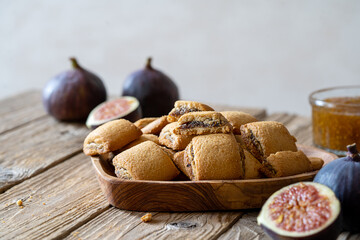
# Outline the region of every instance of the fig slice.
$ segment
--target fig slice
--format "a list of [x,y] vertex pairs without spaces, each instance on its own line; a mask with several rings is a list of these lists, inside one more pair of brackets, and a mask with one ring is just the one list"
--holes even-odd
[[310,182],[292,184],[283,188],[273,194],[266,202],[263,206],[257,219],[258,223],[271,238],[276,239],[336,239],[341,231],[340,203],[332,190],[326,186],[321,184]]
[[112,120],[123,118],[128,120],[134,122],[138,120],[142,117],[142,113],[139,101],[134,97],[128,96],[124,96],[119,98],[109,100],[100,104],[91,111],[88,117],[86,122],[86,126],[90,129],[94,129],[103,124]]

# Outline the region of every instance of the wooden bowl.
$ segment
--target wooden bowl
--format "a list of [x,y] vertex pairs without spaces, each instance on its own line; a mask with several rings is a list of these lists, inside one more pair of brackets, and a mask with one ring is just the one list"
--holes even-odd
[[[154,181],[132,180],[122,180],[116,177],[114,173],[114,168],[104,161],[96,157],[92,157],[93,166],[95,167],[99,184],[109,203],[118,208],[126,210],[145,211],[195,211],[228,210],[260,208],[267,199],[276,191],[283,187],[296,182],[305,181],[312,181],[317,171],[310,172],[287,177],[244,180],[215,180],[193,181]],[[298,145],[299,150],[301,150],[309,157],[319,157],[323,159],[326,164],[339,157],[333,154],[317,148],[303,145]]]

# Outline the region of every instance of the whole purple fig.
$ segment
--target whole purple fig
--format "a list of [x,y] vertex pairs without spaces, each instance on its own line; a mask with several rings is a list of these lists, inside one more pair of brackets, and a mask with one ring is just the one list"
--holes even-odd
[[85,121],[92,109],[102,102],[106,101],[107,96],[105,87],[101,79],[97,76],[81,67],[77,62],[75,58],[70,58],[73,68],[70,70],[60,73],[49,81],[43,90],[43,103],[46,111],[55,118],[62,121]]
[[148,58],[147,63],[144,69],[139,70],[133,73],[127,77],[123,85],[123,89],[122,96],[134,96],[139,100],[143,114],[143,117],[158,117],[163,115],[167,115],[173,107],[175,102],[179,99],[179,94],[178,89],[175,83],[167,76],[163,73],[155,69],[151,65],[151,58]]

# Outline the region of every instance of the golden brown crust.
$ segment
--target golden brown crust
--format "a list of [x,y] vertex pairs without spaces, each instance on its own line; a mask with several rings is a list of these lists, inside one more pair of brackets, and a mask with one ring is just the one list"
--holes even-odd
[[222,114],[212,111],[204,111],[202,112],[193,112],[185,114],[178,120],[178,127],[174,128],[173,132],[178,135],[198,135],[214,133],[232,133],[232,127],[231,125]]
[[173,131],[178,125],[177,121],[172,123],[170,123],[163,128],[159,136],[159,140],[160,144],[165,145],[165,146],[174,150],[184,150],[186,147],[190,142],[193,137],[194,136],[188,135],[178,135],[173,132]]
[[148,118],[143,118],[138,120],[133,124],[136,126],[140,129],[144,128],[146,126],[150,123],[159,118],[154,117],[150,117]]
[[194,179],[194,176],[192,171],[190,159],[185,157],[185,151],[181,151],[176,153],[175,152],[174,158],[173,160],[177,168],[185,175],[190,179]]
[[262,174],[260,173],[260,169],[262,166],[260,163],[249,151],[245,150],[244,149],[245,161],[244,159],[245,165],[245,172],[244,179],[257,179],[262,178]]
[[145,134],[152,134],[159,135],[159,134],[163,128],[164,127],[169,123],[167,120],[167,116],[163,116],[159,118],[158,118],[152,122],[147,125],[143,128],[140,130]]
[[193,101],[180,101],[180,100],[175,102],[174,107],[170,112],[168,115],[168,118],[167,118],[169,122],[176,122],[180,117],[186,113],[192,112],[205,111],[214,111],[214,109],[209,106],[208,105]]
[[157,136],[153,134],[144,134],[137,139],[131,142],[122,148],[120,152],[126,150],[143,142],[147,141],[151,141],[157,144],[159,144],[159,140]]
[[211,134],[209,135],[203,135],[194,137],[189,145],[185,148],[185,158],[187,162],[190,162],[192,169],[193,177],[192,175],[191,180],[214,180],[237,179],[241,179],[243,172],[243,159],[238,144],[232,134]]
[[311,163],[311,167],[313,171],[315,171],[321,169],[324,163],[323,159],[316,157],[309,157],[309,159]]
[[241,137],[248,151],[256,158],[261,162],[265,159],[271,154],[281,151],[297,151],[296,143],[296,138],[291,135],[287,129],[282,123],[273,121],[262,121],[258,122],[254,122],[245,124],[240,127]]
[[121,148],[127,144],[141,136],[142,134],[141,130],[137,128],[134,124],[127,120],[123,119],[111,121],[100,126],[88,134],[84,141],[83,150],[86,155],[90,155],[92,156],[106,153],[117,150]]
[[176,177],[179,173],[173,162],[165,151],[158,145],[151,141],[146,141],[135,146],[127,150],[122,152],[114,157],[113,162],[114,167],[115,165],[115,171],[116,175],[120,178],[126,179],[141,180],[171,180]]
[[240,134],[240,126],[245,124],[248,123],[255,122],[259,121],[256,118],[249,114],[244,112],[238,111],[222,111],[224,112],[220,112],[229,122],[232,125],[234,134]]
[[307,172],[312,171],[311,163],[305,154],[301,151],[294,152],[290,151],[281,151],[274,154],[270,154],[270,155],[263,163],[261,168],[261,172],[265,174],[265,176],[270,177],[281,177],[290,176]]

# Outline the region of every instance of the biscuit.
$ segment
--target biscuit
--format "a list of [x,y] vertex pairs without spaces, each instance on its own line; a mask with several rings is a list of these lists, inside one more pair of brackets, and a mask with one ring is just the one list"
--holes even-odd
[[244,161],[244,169],[245,167],[244,174],[244,179],[257,179],[262,178],[262,173],[261,175],[260,170],[262,166],[260,163],[249,151],[245,150],[244,151],[245,158]]
[[316,157],[309,157],[309,159],[311,163],[312,172],[313,171],[315,171],[321,169],[324,163],[323,159]]
[[127,120],[123,119],[119,119],[108,122],[100,126],[88,134],[84,141],[83,148],[84,154],[93,156],[96,155],[103,154],[117,150],[121,148],[127,144],[141,136],[142,134],[141,130],[137,128],[134,124]]
[[157,144],[159,144],[159,140],[157,136],[153,134],[143,134],[137,139],[131,142],[122,148],[120,152],[126,150],[143,142],[147,141],[151,141]]
[[151,141],[146,141],[122,152],[114,157],[113,162],[114,167],[115,165],[115,172],[116,176],[122,179],[139,180],[154,180],[165,181],[174,179],[179,173],[179,171],[174,164],[167,153],[158,145]]
[[140,130],[145,134],[152,134],[159,135],[159,134],[163,128],[164,127],[169,123],[167,120],[167,116],[163,116],[159,118],[158,118],[147,125],[143,128]]
[[153,117],[149,117],[147,118],[143,118],[138,120],[133,124],[136,126],[140,129],[144,128],[147,125],[157,119],[159,118]]
[[173,132],[178,135],[198,135],[214,133],[228,133],[232,132],[232,128],[231,124],[227,121],[225,117],[220,114],[220,113],[212,111],[203,111],[201,112],[193,112],[185,114],[178,120],[178,127],[174,128]]
[[176,153],[175,154],[173,160],[173,161],[178,169],[185,175],[190,179],[195,179],[194,175],[193,174],[191,164],[189,160],[189,158],[185,158],[185,151],[180,151]]
[[234,134],[240,134],[240,126],[251,122],[256,122],[258,121],[256,118],[249,114],[244,112],[238,111],[222,111],[224,112],[220,112],[229,122],[232,125]]
[[278,153],[272,154],[268,157],[264,161],[260,170],[265,176],[273,178],[276,177],[281,177],[290,176],[307,172],[312,171],[312,168],[310,160],[307,157],[302,151],[292,152],[294,151],[279,151]]
[[160,144],[174,150],[184,150],[188,144],[189,144],[193,137],[194,136],[188,135],[178,135],[173,132],[173,131],[178,125],[177,121],[172,123],[170,123],[163,128],[159,136],[159,140]]
[[191,142],[184,151],[184,159],[183,163],[186,166],[179,169],[188,168],[191,166],[191,170],[184,170],[185,172],[191,180],[215,180],[238,179],[243,178],[243,158],[242,149],[240,149],[237,142],[232,134],[212,134],[208,135],[203,135],[194,137]]
[[296,143],[296,138],[291,135],[287,129],[282,123],[273,121],[259,121],[245,124],[240,127],[241,137],[246,148],[251,154],[261,162],[267,158],[270,154],[275,153],[279,151],[297,151]]
[[209,111],[214,111],[214,109],[209,106],[198,102],[192,101],[176,101],[174,105],[174,107],[169,113],[167,118],[169,122],[175,122],[183,115],[190,112]]

